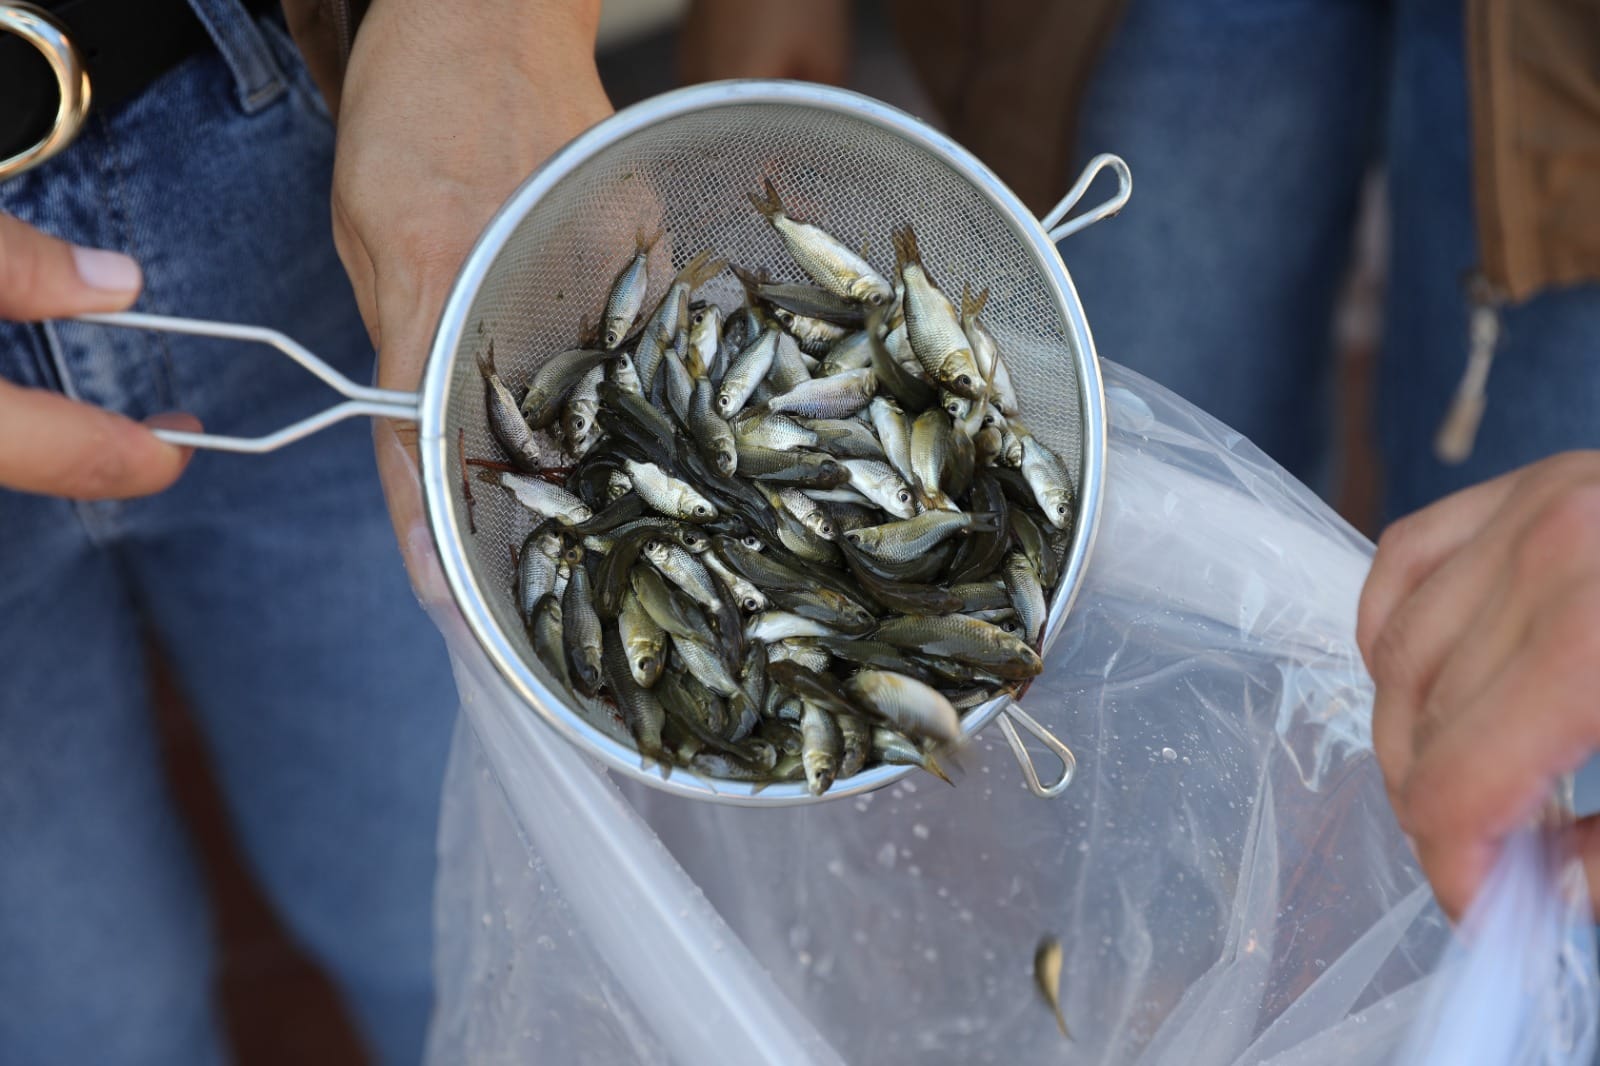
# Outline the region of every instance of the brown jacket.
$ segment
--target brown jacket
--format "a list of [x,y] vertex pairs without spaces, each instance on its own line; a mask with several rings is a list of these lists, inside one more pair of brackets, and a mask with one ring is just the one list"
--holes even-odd
[[[1600,280],[1600,0],[1465,0],[1474,148],[1474,185],[1483,274],[1500,296],[1517,302],[1548,286]],[[892,0],[900,33],[920,77],[952,134],[979,155],[1038,212],[1050,207],[1071,182],[1074,117],[1097,55],[1120,15],[1124,0]],[[283,0],[288,23],[331,107],[337,110],[339,85],[353,30],[366,0]]]

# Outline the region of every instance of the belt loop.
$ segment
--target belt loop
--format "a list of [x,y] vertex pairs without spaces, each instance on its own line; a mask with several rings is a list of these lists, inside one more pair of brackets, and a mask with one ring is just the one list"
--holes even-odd
[[259,26],[241,0],[189,0],[190,6],[206,28],[235,78],[241,106],[247,114],[254,113],[271,103],[287,89],[286,78]]

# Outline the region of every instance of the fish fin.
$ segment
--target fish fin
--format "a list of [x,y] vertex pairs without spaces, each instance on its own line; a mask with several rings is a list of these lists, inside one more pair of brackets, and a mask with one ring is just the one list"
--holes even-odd
[[768,280],[767,271],[763,268],[752,270],[736,264],[731,264],[730,269],[745,291],[747,300],[754,305],[759,300],[757,289]]
[[636,233],[636,253],[649,253],[661,239],[664,234],[664,229],[658,226],[653,234],[647,236],[645,230],[641,227]]
[[497,376],[493,340],[488,341],[486,353],[481,352],[476,354],[475,358],[481,374],[486,380],[493,376]]
[[933,755],[924,753],[922,768],[950,786],[955,788],[955,783],[944,770]]
[[479,480],[485,483],[499,486],[503,486],[502,475],[505,472],[482,468],[478,468],[475,472],[475,477]]
[[965,532],[971,533],[990,533],[998,531],[999,513],[991,512],[971,513],[972,521]]
[[769,221],[773,221],[780,216],[786,216],[783,203],[773,183],[770,178],[763,178],[764,195],[760,192],[754,192],[747,195],[754,207]]
[[859,253],[860,257],[865,260],[869,258],[870,254],[871,240],[870,235],[863,235]]
[[896,273],[903,272],[904,267],[911,265],[921,266],[922,262],[920,251],[913,227],[908,223],[895,230],[893,236],[896,254]]
[[675,284],[682,283],[691,291],[700,287],[727,267],[728,263],[726,259],[714,258],[710,249],[704,249],[689,260],[679,272],[675,279]]
[[989,290],[987,286],[976,293],[971,293],[967,283],[963,281],[963,289],[961,305],[961,315],[963,319],[975,319],[980,315],[989,297]]

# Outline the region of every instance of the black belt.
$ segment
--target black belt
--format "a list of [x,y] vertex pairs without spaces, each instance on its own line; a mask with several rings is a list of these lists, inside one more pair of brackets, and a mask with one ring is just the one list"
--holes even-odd
[[[206,29],[184,0],[34,0],[70,41],[88,79],[90,111],[106,113],[137,95],[154,80],[186,59],[213,46]],[[0,33],[0,160],[6,160],[42,142],[54,129],[62,97],[56,74],[38,44],[9,32]],[[26,5],[0,0],[0,17],[26,17]],[[277,0],[245,0],[245,7],[257,13],[277,7]],[[57,28],[46,25],[46,34]]]

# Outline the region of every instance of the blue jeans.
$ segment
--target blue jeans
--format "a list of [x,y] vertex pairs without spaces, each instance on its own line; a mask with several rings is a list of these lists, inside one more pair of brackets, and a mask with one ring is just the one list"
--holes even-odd
[[[335,976],[380,1062],[418,1061],[431,1002],[431,911],[438,798],[457,700],[442,642],[410,592],[381,498],[368,426],[353,421],[263,458],[200,453],[175,489],[148,500],[84,504],[0,491],[0,1063],[187,1066],[224,1059],[211,985],[215,951],[196,861],[165,784],[145,686],[146,640],[153,638],[173,666],[211,755],[236,839],[288,928]],[[0,187],[0,209],[75,242],[127,251],[143,263],[148,281],[139,309],[282,328],[358,380],[370,378],[373,356],[328,232],[333,127],[279,26],[253,22],[230,0],[196,0],[223,48],[184,63],[115,115],[94,119],[70,152]],[[331,397],[316,381],[268,349],[56,322],[35,328],[0,323],[0,375],[140,417],[171,408],[194,412],[216,431],[254,436],[315,410]]]
[[1488,406],[1471,459],[1457,467],[1439,463],[1430,446],[1466,361],[1469,304],[1463,280],[1478,264],[1472,200],[1462,0],[1132,0],[1091,85],[1081,126],[1081,152],[1119,151],[1136,174],[1135,197],[1122,216],[1063,242],[1062,251],[1083,298],[1100,353],[1150,375],[1227,422],[1312,485],[1325,484],[1329,465],[1333,312],[1349,258],[1362,178],[1380,159],[1387,171],[1392,222],[1383,344],[1375,385],[1387,515],[1394,518],[1453,491],[1562,450],[1600,445],[1600,285],[1546,292],[1506,312],[1488,389]]

